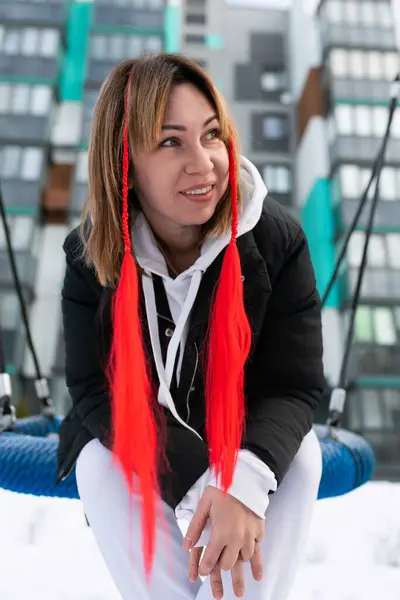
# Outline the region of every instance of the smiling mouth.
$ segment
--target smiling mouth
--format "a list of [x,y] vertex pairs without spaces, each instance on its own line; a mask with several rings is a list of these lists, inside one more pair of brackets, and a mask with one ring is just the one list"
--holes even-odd
[[212,185],[208,185],[208,186],[201,187],[186,191],[180,192],[182,194],[188,197],[196,199],[200,199],[206,197],[207,197],[212,193],[213,189],[216,186]]

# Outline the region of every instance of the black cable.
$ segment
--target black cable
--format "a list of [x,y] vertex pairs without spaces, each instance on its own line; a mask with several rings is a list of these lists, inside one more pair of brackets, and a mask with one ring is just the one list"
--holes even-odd
[[0,373],[5,373],[6,371],[6,361],[5,356],[3,338],[3,334],[0,326]]
[[367,186],[362,196],[347,233],[343,244],[335,265],[335,267],[321,300],[322,304],[322,307],[324,307],[335,282],[341,266],[346,254],[351,237],[356,228],[361,215],[368,199],[369,190],[376,175],[378,165],[383,148],[383,143],[382,145],[376,160],[375,160]]
[[24,297],[15,259],[15,254],[12,245],[10,232],[8,224],[3,196],[0,187],[0,213],[5,235],[7,251],[9,261],[14,282],[14,286],[17,293],[20,308],[25,330],[28,346],[31,353],[36,374],[36,392],[41,401],[43,410],[51,417],[52,412],[52,401],[49,396],[47,382],[42,373],[33,340],[29,323],[26,302]]
[[[361,200],[359,208],[357,212],[358,218],[354,219],[339,258],[342,260],[351,235],[354,231],[359,217],[365,204],[369,190],[375,175],[376,181],[374,194],[371,205],[366,230],[362,257],[355,288],[352,299],[349,325],[346,338],[338,385],[332,392],[330,407],[330,414],[328,420],[328,426],[338,427],[343,413],[346,396],[347,386],[347,377],[353,340],[356,314],[360,301],[362,285],[364,278],[367,264],[369,244],[373,229],[375,216],[379,198],[379,185],[392,123],[394,114],[397,107],[400,78],[398,74],[394,82],[392,96],[389,108],[389,113],[387,126],[381,147],[374,164],[373,172]],[[335,278],[339,269],[337,264],[334,272]],[[332,276],[330,283],[335,280]],[[325,293],[324,297],[326,301],[327,296]]]
[[[388,140],[393,116],[397,105],[398,95],[393,92],[391,101],[389,105],[389,117],[387,126],[384,137],[377,155],[372,166],[370,178],[362,196],[347,233],[342,247],[336,262],[334,270],[331,276],[321,300],[322,306],[325,305],[336,279],[342,263],[345,258],[350,239],[356,228],[363,210],[367,202],[369,191],[379,168],[383,167],[382,159],[386,150]],[[394,87],[398,85],[400,80],[400,75],[397,75],[393,83]]]

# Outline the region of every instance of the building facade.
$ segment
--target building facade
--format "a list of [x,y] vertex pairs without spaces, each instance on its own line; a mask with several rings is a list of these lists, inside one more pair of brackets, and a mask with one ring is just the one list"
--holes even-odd
[[[294,90],[297,130],[296,169],[296,196],[301,216],[309,241],[320,290],[322,294],[333,270],[338,250],[349,227],[371,172],[371,168],[386,128],[391,83],[400,69],[392,6],[389,0],[321,0],[315,15],[306,14],[299,3],[294,6],[291,16],[291,47],[303,48],[303,55],[293,54]],[[400,476],[400,149],[400,113],[396,110],[380,185],[380,198],[369,250],[360,306],[356,316],[354,343],[351,356],[349,375],[350,390],[344,422],[347,427],[364,435],[374,446],[377,460],[376,477],[396,478]],[[326,373],[331,385],[337,384],[343,353],[343,342],[347,329],[350,305],[360,265],[368,211],[367,207],[349,246],[345,265],[324,309],[325,363]],[[300,45],[306,37],[308,43]]]
[[289,94],[290,85],[288,32],[289,14],[287,10],[253,7],[246,2],[242,7],[240,2],[229,3],[225,0],[184,0],[181,5],[181,51],[198,62],[209,71],[228,103],[239,131],[243,152],[259,169],[272,195],[283,204],[290,208],[293,204],[292,184],[293,178],[292,160],[294,140],[293,114]]

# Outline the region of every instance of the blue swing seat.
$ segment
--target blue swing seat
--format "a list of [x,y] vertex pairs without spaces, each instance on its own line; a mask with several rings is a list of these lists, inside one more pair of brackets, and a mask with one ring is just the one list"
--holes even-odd
[[[14,492],[39,496],[68,498],[75,499],[79,498],[74,469],[64,481],[56,486],[56,457],[58,445],[57,434],[63,419],[38,416],[17,420],[12,432],[4,432],[0,434],[0,488]],[[340,496],[354,490],[370,480],[373,474],[375,462],[372,448],[366,440],[357,434],[341,429],[332,429],[324,425],[313,425],[321,445],[323,463],[323,472],[319,489],[318,499]]]

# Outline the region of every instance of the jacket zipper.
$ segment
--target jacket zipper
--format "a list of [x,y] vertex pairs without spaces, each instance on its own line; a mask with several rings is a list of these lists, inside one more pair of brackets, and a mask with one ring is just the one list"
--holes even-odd
[[198,352],[197,345],[198,344],[194,343],[196,353],[196,357],[195,366],[190,385],[187,395],[186,400],[186,406],[187,414],[186,423],[188,423],[190,418],[190,395],[197,370],[198,366]]

